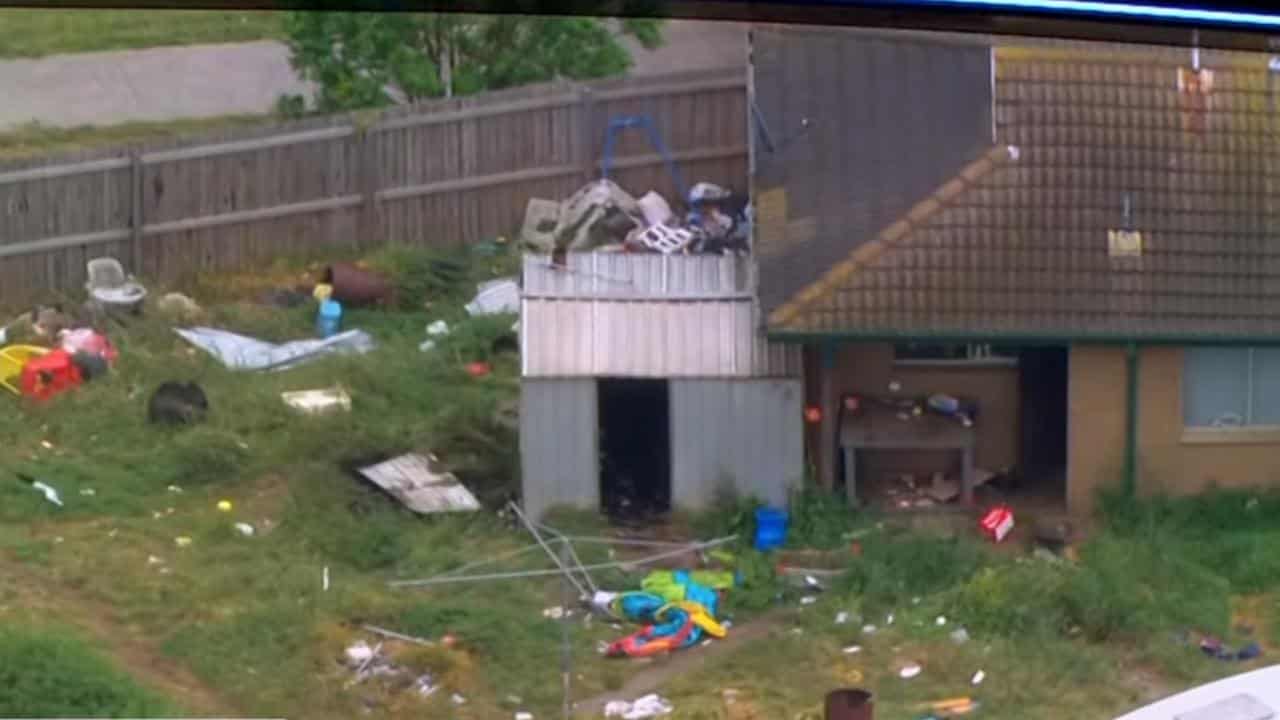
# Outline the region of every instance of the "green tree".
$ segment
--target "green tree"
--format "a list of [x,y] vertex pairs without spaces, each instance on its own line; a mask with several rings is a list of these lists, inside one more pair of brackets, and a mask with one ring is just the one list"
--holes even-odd
[[646,49],[661,45],[661,20],[627,19],[613,27],[605,20],[582,17],[541,17],[508,15],[294,12],[286,16],[285,27],[293,67],[306,79],[318,85],[317,110],[332,111],[381,106],[402,99],[408,101],[467,94],[559,79],[585,80],[620,75],[631,66],[631,56],[619,39],[619,33],[633,36]]

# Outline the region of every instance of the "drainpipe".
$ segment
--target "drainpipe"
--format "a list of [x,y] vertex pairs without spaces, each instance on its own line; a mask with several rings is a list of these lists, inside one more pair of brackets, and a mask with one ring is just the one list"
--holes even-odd
[[1136,495],[1137,444],[1139,357],[1137,343],[1130,342],[1126,347],[1126,409],[1125,448],[1123,478],[1123,489],[1126,497],[1133,499]]
[[834,407],[834,369],[836,365],[836,344],[828,342],[822,345],[821,354],[820,401],[821,412],[819,450],[820,484],[828,490],[834,489],[835,483],[836,445]]

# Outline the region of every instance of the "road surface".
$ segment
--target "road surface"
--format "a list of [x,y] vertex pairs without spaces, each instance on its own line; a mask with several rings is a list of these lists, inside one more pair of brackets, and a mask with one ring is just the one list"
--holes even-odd
[[[0,130],[32,122],[55,127],[69,127],[271,112],[279,95],[312,92],[289,67],[287,49],[280,43],[267,41],[241,44],[193,46],[71,55],[0,62]],[[664,47],[647,52],[628,39],[635,61],[632,74],[645,75],[745,64],[745,28],[741,24],[674,20],[668,23]]]

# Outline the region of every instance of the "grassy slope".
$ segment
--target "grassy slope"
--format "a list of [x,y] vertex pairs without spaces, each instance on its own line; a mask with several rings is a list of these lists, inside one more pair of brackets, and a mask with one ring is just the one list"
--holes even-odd
[[[367,703],[379,703],[379,717],[506,717],[508,694],[542,718],[559,704],[558,627],[541,617],[542,608],[560,602],[556,580],[447,587],[431,591],[389,590],[385,580],[423,576],[529,543],[527,537],[493,514],[426,519],[408,514],[343,471],[345,462],[373,452],[426,448],[475,471],[462,476],[474,489],[499,491],[516,454],[514,437],[490,421],[495,408],[515,397],[515,360],[497,358],[493,377],[469,379],[460,366],[488,354],[489,343],[512,319],[467,320],[460,308],[471,285],[435,287],[414,278],[412,296],[432,299],[432,310],[352,311],[347,325],[371,331],[381,347],[366,358],[335,358],[277,375],[231,373],[187,346],[157,319],[113,333],[125,357],[117,373],[41,409],[0,403],[0,577],[17,574],[83,599],[51,608],[71,616],[109,608],[118,627],[131,628],[161,655],[190,668],[242,714],[348,718]],[[849,577],[802,611],[792,597],[789,624],[779,635],[739,649],[728,662],[679,679],[663,692],[678,704],[677,718],[723,718],[722,689],[738,688],[763,717],[786,717],[817,704],[826,691],[845,684],[871,687],[888,717],[915,717],[914,704],[972,691],[984,702],[984,718],[1110,717],[1161,692],[1243,669],[1211,660],[1173,638],[1179,630],[1212,632],[1237,645],[1248,638],[1233,632],[1232,606],[1251,597],[1257,638],[1272,639],[1270,593],[1280,586],[1280,565],[1273,550],[1280,533],[1280,497],[1220,494],[1196,502],[1110,505],[1109,529],[1083,549],[1078,567],[991,553],[978,543],[907,534],[867,536]],[[348,688],[335,660],[361,621],[433,638],[455,633],[463,648],[420,653],[407,661],[442,678],[449,691],[422,702],[367,686]],[[205,278],[187,288],[212,311],[208,323],[275,341],[311,332],[311,308],[278,311],[232,301],[263,287],[297,282],[300,267],[284,263],[251,276]],[[214,413],[202,427],[174,431],[151,427],[143,419],[148,390],[166,379],[197,379],[209,391]],[[598,659],[594,647],[619,632],[598,622],[572,629],[578,698],[612,688],[643,665]],[[350,415],[300,419],[279,404],[279,391],[344,384],[356,400]],[[851,518],[817,502],[797,504],[796,533],[835,542]],[[68,506],[57,510],[13,479],[18,469],[59,488]],[[417,350],[426,323],[438,317],[455,325],[452,339],[425,356]],[[891,611],[897,622],[871,637],[831,620],[842,609],[880,625]],[[474,261],[472,281],[508,272],[509,261]],[[910,682],[892,676],[896,662],[923,662],[926,673]],[[956,621],[968,627],[974,640],[956,647],[945,636]],[[636,577],[599,574],[602,587],[635,588]],[[422,268],[421,256],[386,257],[387,266]],[[260,535],[242,538],[229,527],[238,521],[254,523]],[[471,702],[444,715],[449,693],[457,691]],[[978,668],[989,677],[975,692],[966,683]],[[328,565],[333,589],[322,593],[319,578]],[[838,650],[856,641],[864,653],[847,657]],[[602,560],[600,548],[583,548],[584,561]],[[223,497],[235,503],[230,515],[214,509]]]
[[49,55],[181,45],[238,42],[275,38],[280,34],[279,15],[271,12],[233,11],[129,10],[70,10],[0,9],[0,58],[29,58]]

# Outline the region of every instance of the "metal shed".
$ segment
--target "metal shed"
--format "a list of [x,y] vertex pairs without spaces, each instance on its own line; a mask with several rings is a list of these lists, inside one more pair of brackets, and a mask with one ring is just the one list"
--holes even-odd
[[648,386],[662,407],[660,431],[645,435],[652,458],[663,467],[636,482],[669,482],[665,496],[671,506],[688,509],[706,506],[722,488],[777,504],[785,502],[787,489],[801,480],[803,463],[801,363],[798,351],[764,341],[754,294],[754,266],[750,259],[727,256],[594,255],[570,255],[564,266],[551,266],[543,256],[525,258],[522,306],[521,460],[524,505],[534,515],[559,505],[598,509],[608,499],[603,491],[614,451],[608,441],[653,429],[631,426],[630,407],[612,411],[609,396],[622,386]]

